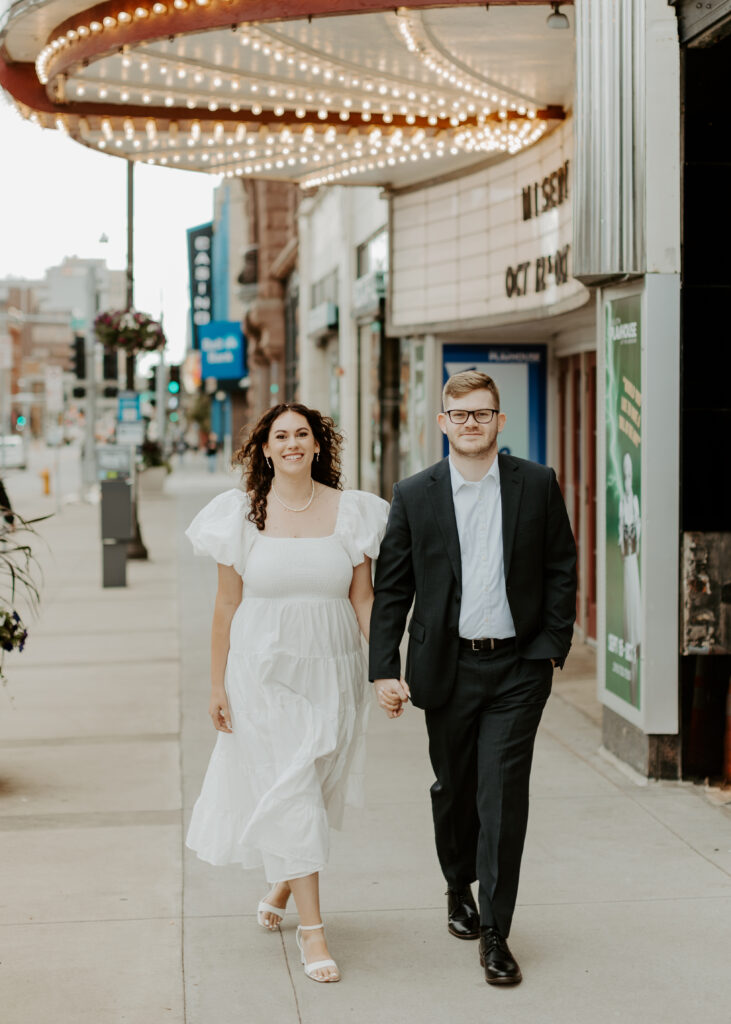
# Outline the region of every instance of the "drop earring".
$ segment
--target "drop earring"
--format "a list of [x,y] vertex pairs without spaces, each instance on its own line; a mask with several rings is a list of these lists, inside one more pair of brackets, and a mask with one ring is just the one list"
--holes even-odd
[[315,455],[315,461],[318,462],[319,462],[319,456],[320,454],[318,450]]
[[272,469],[273,471],[273,467],[271,459],[265,456],[265,460],[271,472]]

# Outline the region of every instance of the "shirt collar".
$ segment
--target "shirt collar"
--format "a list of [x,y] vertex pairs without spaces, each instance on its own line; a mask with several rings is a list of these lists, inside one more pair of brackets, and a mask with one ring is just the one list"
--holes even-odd
[[462,475],[456,467],[450,455],[448,458],[450,471],[452,491],[454,497],[460,491],[463,486],[482,486],[489,478],[493,478],[499,489],[500,483],[498,458],[496,457],[487,473],[478,481],[467,481]]

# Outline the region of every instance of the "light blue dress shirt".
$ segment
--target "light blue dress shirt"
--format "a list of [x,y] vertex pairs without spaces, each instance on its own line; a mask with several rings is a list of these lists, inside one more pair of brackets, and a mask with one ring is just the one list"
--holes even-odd
[[466,481],[454,465],[450,456],[449,461],[454,505],[461,553],[462,577],[462,593],[458,635],[467,639],[490,638],[505,638],[515,636],[515,628],[507,599],[504,569],[500,477],[497,457],[485,476],[478,482]]

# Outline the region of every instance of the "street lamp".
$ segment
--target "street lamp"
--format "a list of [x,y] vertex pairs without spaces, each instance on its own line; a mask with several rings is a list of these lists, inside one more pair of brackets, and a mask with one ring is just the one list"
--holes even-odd
[[570,28],[570,23],[568,17],[560,11],[560,3],[555,1],[552,5],[552,13],[548,15],[546,23],[548,27],[552,29],[563,30]]

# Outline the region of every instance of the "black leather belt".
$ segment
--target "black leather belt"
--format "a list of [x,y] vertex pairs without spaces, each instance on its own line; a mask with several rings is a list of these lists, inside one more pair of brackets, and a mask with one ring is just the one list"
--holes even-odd
[[492,651],[515,645],[515,637],[501,638],[488,638],[468,639],[459,637],[459,649],[470,650],[475,652],[486,651]]

